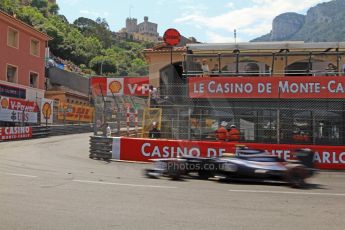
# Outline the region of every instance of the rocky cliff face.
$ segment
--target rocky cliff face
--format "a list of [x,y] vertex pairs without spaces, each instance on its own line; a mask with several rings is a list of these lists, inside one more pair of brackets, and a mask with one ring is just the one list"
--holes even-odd
[[296,40],[310,42],[333,41],[345,41],[345,0],[334,0],[329,2],[319,4],[316,6],[309,9],[306,16],[295,13],[285,13],[278,16],[273,20],[272,27],[272,31],[268,34],[251,41],[271,41]]
[[290,38],[300,30],[303,26],[305,22],[305,16],[300,14],[294,13],[285,13],[276,17],[273,21],[273,26],[270,39],[276,41],[285,40]]

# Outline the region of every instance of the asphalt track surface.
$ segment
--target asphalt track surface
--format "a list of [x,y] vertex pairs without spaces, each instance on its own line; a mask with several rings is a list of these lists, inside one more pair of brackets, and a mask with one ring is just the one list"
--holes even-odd
[[322,172],[308,182],[313,184],[310,189],[300,190],[290,188],[282,184],[260,183],[222,183],[215,181],[189,180],[179,181],[146,179],[141,171],[148,165],[117,162],[105,162],[88,159],[88,134],[75,135],[34,140],[0,143],[0,230],[35,229],[45,230],[59,229],[144,229],[250,229],[255,230],[266,229],[328,229],[345,230],[345,172]]

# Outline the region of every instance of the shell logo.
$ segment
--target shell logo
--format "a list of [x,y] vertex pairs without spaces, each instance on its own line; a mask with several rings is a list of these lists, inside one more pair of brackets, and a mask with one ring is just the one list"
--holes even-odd
[[7,109],[9,106],[9,102],[7,98],[3,98],[1,101],[1,106],[3,109]]
[[117,81],[112,81],[109,85],[109,87],[108,85],[110,91],[115,94],[120,93],[121,89],[122,89],[122,85],[121,82]]
[[52,111],[50,103],[46,102],[45,102],[42,108],[42,113],[45,119],[50,119],[52,112]]

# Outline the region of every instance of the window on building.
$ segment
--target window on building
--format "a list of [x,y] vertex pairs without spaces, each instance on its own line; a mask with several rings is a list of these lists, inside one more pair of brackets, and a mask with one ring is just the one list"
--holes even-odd
[[17,81],[17,76],[18,72],[17,67],[9,65],[7,65],[7,81],[10,82],[16,83]]
[[13,48],[18,48],[19,46],[19,32],[16,30],[12,28],[8,28],[8,33],[7,42],[8,46],[15,47]]
[[33,72],[30,72],[30,87],[37,88],[38,88],[38,74]]
[[32,39],[31,38],[30,45],[30,54],[35,56],[39,56],[40,54],[39,55],[40,46],[40,42],[38,40]]

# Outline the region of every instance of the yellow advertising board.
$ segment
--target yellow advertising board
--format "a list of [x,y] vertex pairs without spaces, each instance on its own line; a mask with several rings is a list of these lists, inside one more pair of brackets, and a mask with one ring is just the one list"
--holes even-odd
[[94,114],[94,108],[89,106],[85,106],[73,104],[61,103],[59,104],[58,113],[58,120],[63,121],[71,121],[82,122],[86,122],[90,123],[93,122]]
[[161,130],[161,125],[162,109],[160,108],[146,108],[144,111],[143,122],[142,137],[145,138],[149,137],[149,131],[151,130],[153,121],[154,122],[156,122],[158,126],[157,128],[160,130]]

